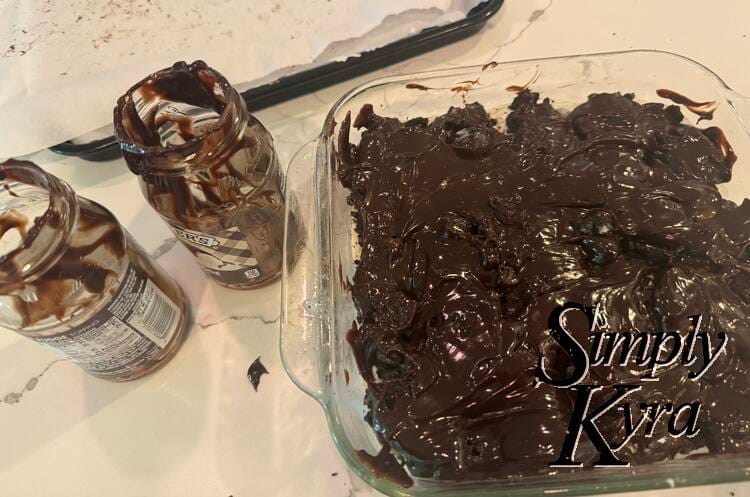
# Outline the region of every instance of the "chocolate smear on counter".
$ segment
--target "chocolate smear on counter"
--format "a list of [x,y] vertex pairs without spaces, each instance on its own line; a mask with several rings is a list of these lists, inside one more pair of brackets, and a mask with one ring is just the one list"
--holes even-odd
[[423,91],[427,91],[432,89],[434,89],[420,84],[413,83],[409,83],[405,85],[405,88],[410,89],[414,89]]
[[699,116],[698,123],[702,120],[713,120],[713,115],[719,104],[715,101],[697,102],[681,94],[669,89],[657,89],[656,94],[661,97],[668,99],[679,105],[683,105],[690,111]]
[[[548,473],[564,438],[573,403],[571,391],[535,384],[534,370],[543,354],[551,374],[565,375],[571,359],[556,348],[547,331],[549,314],[561,301],[599,304],[612,330],[687,330],[691,314],[704,314],[703,331],[714,337],[721,331],[737,337],[700,382],[686,381],[684,375],[667,370],[634,397],[632,402],[702,402],[701,430],[694,438],[674,438],[657,429],[651,439],[637,433],[628,444],[628,460],[634,465],[647,465],[707,448],[710,454],[750,451],[750,328],[750,270],[747,263],[750,234],[750,199],[739,205],[722,197],[716,185],[729,181],[736,157],[719,128],[702,130],[684,123],[678,108],[657,103],[637,103],[632,94],[597,93],[569,112],[562,112],[538,94],[522,88],[512,103],[502,132],[479,102],[464,105],[416,126],[375,114],[371,106],[362,109],[356,123],[364,129],[358,145],[349,144],[348,121],[340,128],[338,176],[349,192],[361,254],[352,281],[352,297],[360,317],[347,336],[366,387],[367,420],[385,445],[379,456],[359,455],[389,475],[406,467],[413,476],[454,480],[505,478]],[[644,373],[631,366],[591,367],[590,382],[607,385],[630,381]],[[620,439],[623,418],[603,417],[596,424],[608,440]],[[599,455],[588,442],[578,448],[577,459],[588,465]]]
[[485,64],[484,64],[481,69],[483,71],[495,68],[498,64],[497,62],[493,61],[490,62]]
[[259,356],[250,366],[247,372],[247,376],[255,391],[257,392],[261,380],[261,376],[265,374],[270,374],[266,368],[262,363]]

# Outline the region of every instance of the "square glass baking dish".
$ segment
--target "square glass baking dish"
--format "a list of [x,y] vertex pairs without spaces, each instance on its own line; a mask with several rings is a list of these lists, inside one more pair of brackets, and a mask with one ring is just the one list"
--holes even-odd
[[[553,100],[557,107],[584,102],[591,92],[633,92],[639,101],[664,101],[655,94],[658,88],[668,88],[700,101],[715,100],[719,105],[710,124],[722,128],[738,157],[731,182],[718,186],[723,196],[739,203],[750,194],[750,174],[745,166],[750,157],[750,100],[730,89],[717,75],[697,62],[672,53],[653,51],[629,51],[529,60],[420,73],[378,79],[353,90],[340,99],[328,114],[318,139],[305,145],[293,158],[287,176],[288,209],[304,227],[304,246],[289,242],[284,261],[297,260],[283,268],[280,351],[290,379],[322,405],[337,448],[355,474],[382,493],[393,496],[531,496],[557,494],[575,496],[747,480],[750,475],[750,454],[677,460],[640,467],[597,469],[505,480],[455,482],[416,478],[409,489],[376,474],[357,453],[362,450],[375,455],[381,447],[371,427],[363,420],[366,411],[363,402],[365,390],[346,336],[357,316],[347,284],[354,270],[358,249],[347,193],[337,178],[336,139],[339,125],[350,111],[354,116],[365,103],[373,104],[377,114],[405,119],[421,116],[431,118],[443,114],[452,105],[463,105],[461,93],[450,90],[462,82],[479,80],[465,96],[467,102],[478,101],[500,117],[516,95],[505,88],[534,80],[532,89]],[[405,87],[410,83],[445,91],[419,91]],[[685,112],[686,122],[696,124],[697,116]],[[360,134],[353,128],[350,141],[357,143]]]

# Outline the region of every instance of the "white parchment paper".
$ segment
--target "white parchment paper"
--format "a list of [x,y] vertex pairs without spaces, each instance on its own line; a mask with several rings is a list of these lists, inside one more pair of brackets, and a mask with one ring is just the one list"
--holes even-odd
[[466,15],[481,0],[198,0],[8,0],[0,4],[0,157],[20,156],[80,135],[111,122],[113,108],[117,98],[130,86],[146,75],[180,60],[202,59],[220,71],[233,83],[268,81],[310,65],[343,59],[383,45],[429,26],[447,23]]

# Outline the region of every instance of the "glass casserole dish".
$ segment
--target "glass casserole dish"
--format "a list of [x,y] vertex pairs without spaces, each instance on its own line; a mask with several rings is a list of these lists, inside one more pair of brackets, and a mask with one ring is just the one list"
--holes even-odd
[[[339,126],[348,112],[355,116],[364,104],[372,104],[378,114],[404,120],[420,116],[431,118],[444,114],[450,105],[463,105],[461,92],[451,91],[459,83],[481,79],[481,84],[471,86],[466,102],[476,101],[501,114],[516,96],[505,88],[534,80],[532,89],[563,107],[584,102],[591,92],[634,92],[637,101],[658,101],[657,89],[668,88],[703,101],[716,101],[718,105],[710,125],[720,127],[739,158],[730,182],[718,185],[722,196],[740,204],[750,191],[750,177],[741,165],[750,157],[750,100],[730,89],[720,78],[699,63],[674,54],[654,51],[631,51],[511,62],[413,74],[376,80],[351,91],[337,102],[327,116],[318,140],[303,147],[290,163],[286,186],[290,208],[305,228],[306,243],[297,263],[283,268],[280,351],[291,380],[323,406],[336,445],[352,471],[375,489],[388,495],[483,496],[527,496],[560,493],[567,495],[592,495],[609,492],[663,488],[745,480],[750,473],[749,455],[726,455],[692,459],[681,459],[628,468],[585,470],[511,479],[456,482],[417,477],[409,489],[379,475],[363,460],[360,451],[377,454],[381,446],[371,426],[364,419],[367,411],[363,401],[366,385],[360,374],[346,335],[358,317],[349,289],[359,249],[347,193],[337,176],[336,139]],[[442,88],[446,91],[415,91],[405,86]],[[698,117],[685,112],[685,123],[695,125]],[[357,143],[360,132],[352,129],[351,142]]]

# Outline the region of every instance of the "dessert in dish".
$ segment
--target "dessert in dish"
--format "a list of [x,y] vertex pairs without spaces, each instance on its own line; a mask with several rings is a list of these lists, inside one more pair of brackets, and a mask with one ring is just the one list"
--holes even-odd
[[[750,382],[746,360],[750,355],[750,200],[738,205],[722,197],[716,185],[729,181],[736,157],[719,127],[700,129],[685,123],[679,106],[637,102],[632,94],[595,94],[567,113],[535,93],[525,89],[517,95],[504,122],[497,122],[478,102],[452,108],[433,120],[419,117],[405,121],[379,116],[367,104],[353,120],[343,121],[339,136],[339,179],[349,191],[361,253],[350,289],[360,317],[348,336],[366,386],[367,419],[383,443],[413,475],[451,480],[499,478],[554,471],[547,465],[558,457],[574,403],[574,392],[538,383],[534,375],[542,356],[551,375],[565,376],[572,359],[549,334],[548,317],[563,302],[597,305],[612,330],[634,332],[688,331],[692,316],[702,314],[702,331],[714,337],[726,332],[732,339],[727,349],[699,381],[689,379],[682,364],[659,369],[658,378],[630,397],[634,404],[702,402],[700,430],[694,437],[670,437],[666,425],[656,423],[650,437],[637,432],[624,449],[631,464],[644,464],[707,451],[711,453],[741,452],[750,449]],[[642,365],[592,366],[585,382],[601,385],[636,382],[649,372]],[[624,438],[623,415],[614,412],[597,420],[600,431],[611,440]],[[584,436],[575,457],[588,465],[600,455]],[[349,143],[350,126],[363,130],[359,144]],[[578,342],[589,344],[588,328],[576,326]]]

